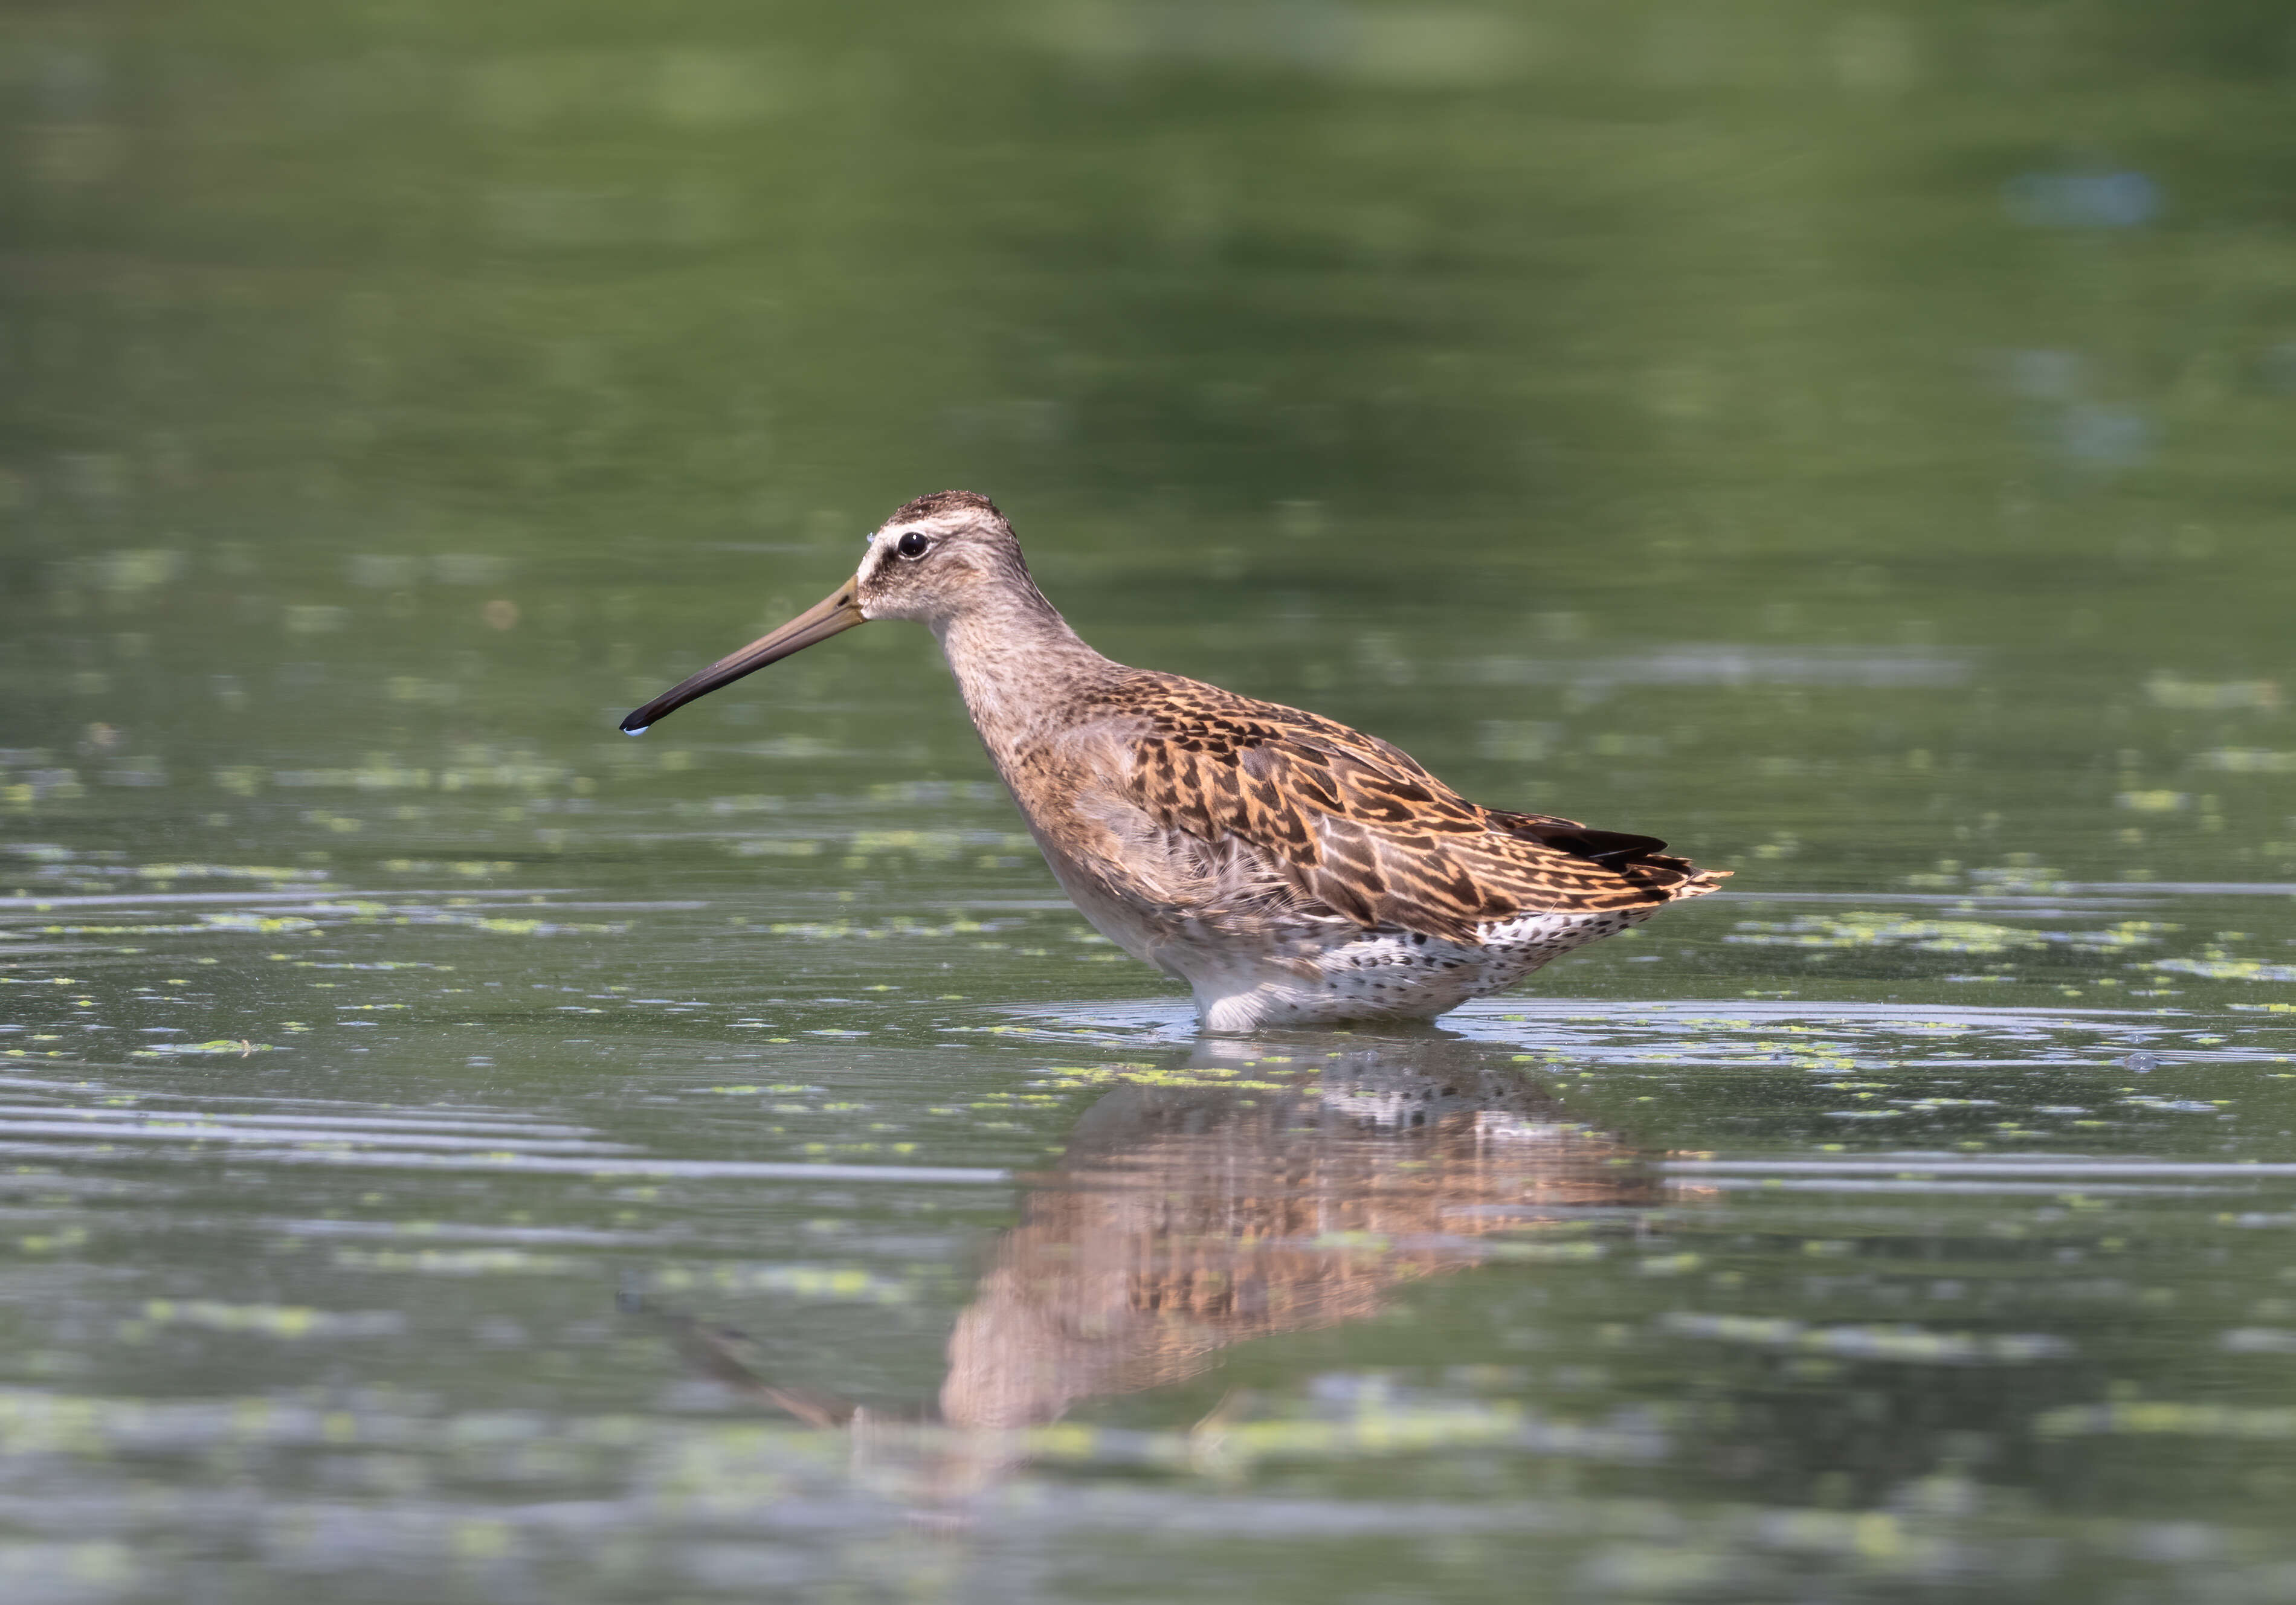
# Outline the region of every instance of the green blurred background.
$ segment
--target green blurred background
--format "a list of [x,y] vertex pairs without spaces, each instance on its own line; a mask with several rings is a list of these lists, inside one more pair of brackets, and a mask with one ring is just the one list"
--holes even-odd
[[2285,127],[2296,27],[2270,5],[1432,5],[1078,2],[1039,5],[28,6],[4,21],[4,587],[9,810],[150,814],[132,782],[168,777],[166,819],[197,834],[188,787],[242,834],[286,773],[518,767],[538,799],[698,764],[735,737],[945,776],[986,776],[922,638],[871,631],[688,713],[643,748],[613,738],[609,717],[829,588],[891,504],[953,484],[999,498],[1056,601],[1110,653],[1314,707],[1397,737],[1472,794],[1659,831],[1712,860],[1859,886],[2018,851],[2079,880],[2288,873],[2286,659],[2296,412],[2296,151]]

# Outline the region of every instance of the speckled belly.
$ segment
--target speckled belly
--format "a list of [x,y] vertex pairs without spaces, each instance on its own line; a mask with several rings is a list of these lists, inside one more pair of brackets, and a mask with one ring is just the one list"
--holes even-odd
[[1659,905],[1629,910],[1529,915],[1480,926],[1479,942],[1470,946],[1405,932],[1359,932],[1340,938],[1301,957],[1275,951],[1250,956],[1229,947],[1178,944],[1165,950],[1165,962],[1191,982],[1206,1028],[1221,1032],[1385,1019],[1430,1020],[1471,999],[1500,991],[1562,954],[1644,921]]

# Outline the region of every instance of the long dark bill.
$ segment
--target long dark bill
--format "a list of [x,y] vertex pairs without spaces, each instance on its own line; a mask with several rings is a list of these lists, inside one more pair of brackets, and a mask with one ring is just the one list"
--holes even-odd
[[668,714],[696,699],[832,635],[865,622],[850,580],[830,597],[755,642],[701,670],[624,717],[619,728],[628,734],[639,734]]

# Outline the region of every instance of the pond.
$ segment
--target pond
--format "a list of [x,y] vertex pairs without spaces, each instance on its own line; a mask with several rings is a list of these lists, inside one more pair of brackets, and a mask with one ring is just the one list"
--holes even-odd
[[[216,0],[169,12],[25,10],[0,22],[0,1592],[28,1605],[193,1601],[1678,1601],[2296,1600],[2296,794],[2287,613],[2296,589],[2296,258],[2284,22],[2243,4],[1929,8],[1101,4],[810,7],[374,4],[295,12]],[[996,495],[1054,601],[1110,655],[1324,713],[1398,742],[1472,798],[1658,836],[1732,881],[1428,1028],[1200,1035],[1185,989],[1099,938],[1060,895],[989,768],[924,631],[860,629],[718,693],[633,742],[623,713],[829,591],[897,503],[948,485]]]

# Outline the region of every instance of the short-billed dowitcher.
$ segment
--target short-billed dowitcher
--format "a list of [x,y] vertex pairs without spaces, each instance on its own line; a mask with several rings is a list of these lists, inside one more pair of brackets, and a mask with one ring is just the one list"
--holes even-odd
[[635,735],[685,703],[845,629],[874,619],[916,619],[938,635],[979,733],[1060,884],[1094,927],[1132,954],[1190,983],[1204,1025],[1217,1031],[1369,1020],[1428,1019],[1510,985],[1562,953],[1641,922],[1664,903],[1715,890],[1721,875],[1666,854],[1658,839],[1589,829],[1568,819],[1488,808],[1462,799],[1398,747],[1316,715],[1108,659],[1079,638],[1034,584],[1010,525],[985,495],[947,490],[906,503],[875,531],[857,572],[819,604],[629,714],[621,728]]

